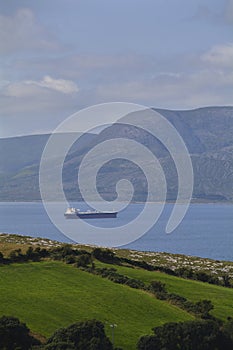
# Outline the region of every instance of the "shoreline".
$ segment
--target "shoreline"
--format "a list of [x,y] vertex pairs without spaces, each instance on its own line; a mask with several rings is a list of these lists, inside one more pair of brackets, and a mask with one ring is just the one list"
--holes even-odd
[[44,237],[25,235],[17,233],[4,232],[0,232],[0,248],[2,241],[6,238],[10,238],[10,241],[15,238],[18,240],[20,245],[22,242],[25,244],[29,243],[41,245],[43,246],[44,243],[49,242],[49,245],[53,246],[68,245],[81,247],[85,247],[94,248],[99,247],[104,249],[108,249],[112,250],[116,252],[127,252],[140,255],[145,255],[150,256],[161,255],[174,257],[175,256],[184,259],[186,258],[191,260],[196,259],[203,261],[214,262],[212,263],[218,262],[222,264],[232,264],[232,276],[233,274],[233,260],[216,259],[212,258],[186,254],[182,253],[175,253],[164,251],[139,250],[129,248],[124,248],[124,246],[120,247],[114,247],[100,246],[92,244],[88,244],[72,242],[64,242]]
[[[221,200],[223,201],[213,200],[204,199],[202,200],[193,198],[190,202],[190,204],[226,204],[233,205],[233,201]],[[41,200],[14,200],[16,201],[10,200],[0,200],[0,203],[43,203],[43,201]],[[158,201],[146,201],[148,202],[142,201],[132,201],[128,204],[142,204],[147,203],[156,204],[160,204],[164,202]],[[175,204],[177,200],[167,200],[169,201],[165,201],[165,204]],[[71,200],[68,202],[73,203],[87,203],[84,201],[79,201]],[[65,201],[58,201],[52,200],[48,202],[55,203],[62,203]],[[179,201],[178,204],[186,204],[186,201]],[[127,201],[121,201],[121,203],[127,203]],[[107,201],[105,202],[109,202],[110,205],[112,201]],[[93,201],[93,203],[95,202],[97,201]]]
[[[203,271],[211,273],[215,275],[217,274],[220,276],[227,273],[233,279],[233,261],[215,259],[203,257],[175,253],[152,251],[141,251],[132,249],[120,248],[109,248],[101,246],[100,248],[111,250],[121,257],[125,257],[139,261],[145,261],[153,265],[164,266],[169,268],[172,270],[179,268],[190,268],[196,271]],[[19,246],[17,247],[39,246],[45,248],[50,248],[69,244],[74,247],[88,250],[92,250],[97,247],[95,245],[61,242],[47,238],[27,236],[11,233],[4,233],[0,232],[0,250],[5,249],[12,250],[12,247]]]

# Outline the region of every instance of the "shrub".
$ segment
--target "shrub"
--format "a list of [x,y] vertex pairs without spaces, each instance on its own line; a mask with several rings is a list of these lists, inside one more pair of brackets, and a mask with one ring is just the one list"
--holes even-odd
[[166,291],[165,284],[159,281],[152,281],[149,286],[149,290],[153,293],[157,295],[157,293],[166,293]]
[[100,321],[94,320],[84,322],[80,322],[73,324],[66,328],[61,329],[56,331],[48,341],[46,345],[48,350],[59,349],[59,348],[53,347],[59,344],[63,346],[68,346],[62,349],[68,350],[72,349],[87,350],[114,350],[110,341],[107,337],[104,331],[104,325]]
[[184,304],[187,300],[186,298],[174,293],[169,293],[167,299],[172,302],[172,303],[181,306],[179,305],[184,305]]
[[40,345],[39,341],[34,338],[29,334],[29,330],[25,324],[20,322],[20,320],[14,317],[9,316],[4,316],[0,318],[0,349],[9,350],[24,350],[31,349],[32,345]]
[[98,260],[102,262],[109,263],[115,263],[119,262],[119,258],[116,257],[114,252],[109,249],[95,248],[92,252],[92,256]]
[[157,349],[172,350],[188,349],[189,350],[228,350],[232,349],[233,343],[224,334],[220,329],[220,325],[216,322],[208,320],[209,321],[192,321],[180,323],[168,323],[162,326],[154,328],[154,335],[150,336],[145,336],[140,339],[137,346],[137,350],[153,350]]
[[209,312],[213,309],[213,305],[211,301],[209,300],[201,300],[195,304],[195,311],[196,313],[201,315],[201,317],[206,318],[208,318],[209,314]]
[[85,267],[89,265],[90,263],[91,265],[92,259],[92,258],[90,254],[83,254],[77,257],[76,258],[76,266],[79,267]]

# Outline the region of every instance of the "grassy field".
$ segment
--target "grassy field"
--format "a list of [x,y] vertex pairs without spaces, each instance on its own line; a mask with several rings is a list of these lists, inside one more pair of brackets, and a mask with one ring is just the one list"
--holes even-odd
[[[0,267],[0,315],[12,315],[18,317],[27,324],[32,331],[48,337],[59,327],[67,326],[73,322],[95,318],[105,322],[107,335],[111,336],[110,323],[118,324],[115,333],[115,344],[127,350],[133,350],[140,336],[151,333],[151,328],[169,321],[183,321],[193,319],[189,314],[163,301],[158,300],[145,292],[114,283],[99,276],[95,276],[71,266],[60,262],[46,261],[47,262],[16,264]],[[143,278],[147,278],[147,272]]]
[[[214,310],[212,312],[213,315],[224,320],[229,316],[233,317],[233,288],[227,288],[196,281],[180,278],[163,273],[159,272],[152,272],[140,269],[135,269],[129,268],[122,266],[114,266],[118,272],[132,278],[135,278],[141,280],[146,283],[148,283],[154,280],[158,280],[166,284],[168,292],[178,294],[185,297],[191,301],[198,301],[202,299],[206,299],[211,300],[214,306]],[[96,264],[100,267],[111,267],[111,265],[104,264],[99,262]]]
[[[33,333],[48,337],[58,328],[67,326],[75,322],[95,318],[104,322],[107,335],[111,338],[111,331],[110,324],[117,324],[115,331],[115,346],[121,347],[125,350],[135,350],[138,339],[143,335],[152,333],[151,328],[172,321],[184,321],[194,319],[191,315],[166,301],[160,301],[147,292],[111,282],[107,279],[94,275],[58,261],[44,261],[37,263],[28,263],[0,266],[0,316],[4,314],[18,317],[29,326]],[[138,279],[148,284],[154,280],[158,280],[166,284],[167,292],[179,294],[194,302],[205,299],[211,300],[214,306],[213,315],[224,320],[229,316],[233,317],[233,289],[216,286],[201,282],[179,278],[164,273],[123,266],[104,264],[95,260],[96,267],[115,267],[119,273],[129,277]],[[188,262],[197,268],[221,275],[227,267],[231,275],[232,263],[212,261],[204,259],[182,256],[176,256],[164,253],[151,253],[120,250],[116,250],[117,255],[143,260],[152,259],[147,262],[169,267],[171,263],[181,266]],[[61,245],[61,243],[45,239],[13,235],[0,234],[0,250],[6,257],[12,250],[21,248],[24,253],[29,246],[39,246],[48,249]],[[92,252],[92,246],[78,246]]]

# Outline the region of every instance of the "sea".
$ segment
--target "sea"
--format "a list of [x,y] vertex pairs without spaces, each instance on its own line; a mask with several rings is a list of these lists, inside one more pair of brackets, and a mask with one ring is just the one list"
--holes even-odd
[[[165,228],[173,206],[172,202],[165,205],[164,209],[157,223],[139,238],[121,247],[124,248],[142,251],[164,252],[202,257],[220,260],[233,261],[233,204],[213,203],[199,203],[191,204],[183,220],[175,230],[169,234],[165,233]],[[63,234],[51,221],[44,207],[42,202],[2,202],[0,205],[0,232],[4,233],[19,234],[29,236],[46,238],[63,242],[71,242],[71,239]],[[143,210],[144,205],[140,203],[131,203],[123,210],[118,215],[118,219],[103,219],[93,220],[91,224],[99,226],[106,226],[106,220],[109,227],[121,226],[126,224]],[[74,206],[85,210],[85,203],[73,203]]]

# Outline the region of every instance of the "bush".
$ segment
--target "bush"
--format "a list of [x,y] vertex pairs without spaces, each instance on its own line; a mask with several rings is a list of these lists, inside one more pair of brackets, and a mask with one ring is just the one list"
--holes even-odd
[[176,275],[180,277],[192,279],[194,274],[193,270],[190,268],[185,267],[181,267],[175,270]]
[[116,257],[114,252],[109,249],[95,248],[92,252],[92,256],[98,260],[102,262],[109,263],[117,263],[119,262],[119,258]]
[[52,342],[54,343],[50,343],[46,345],[43,349],[44,350],[76,350],[76,348],[75,348],[73,343],[61,342]]
[[20,320],[14,317],[9,316],[4,316],[0,318],[0,349],[7,350],[24,350],[31,349],[32,345],[39,345],[40,343],[39,341],[34,338],[29,334],[29,330],[25,324],[20,322]]
[[154,349],[175,350],[185,349],[192,350],[229,350],[233,348],[233,343],[225,335],[221,330],[220,325],[216,322],[207,320],[209,321],[192,321],[180,323],[168,323],[162,326],[154,328],[154,335],[150,336],[145,336],[140,339],[137,346],[137,350],[156,350]]
[[125,284],[130,287],[132,288],[139,289],[145,289],[145,285],[141,280],[133,279],[131,279],[131,278],[127,280]]
[[92,259],[92,258],[90,254],[83,254],[77,257],[76,258],[76,266],[79,267],[85,267],[89,265],[90,263],[91,265]]
[[67,256],[66,256],[64,260],[66,264],[74,264],[77,260],[75,256],[71,255]]
[[213,309],[213,305],[211,301],[209,300],[201,300],[195,304],[195,312],[198,314],[200,314],[202,318],[208,318],[209,314],[209,312]]
[[186,298],[174,293],[169,293],[167,299],[172,302],[172,303],[181,306],[179,305],[184,305],[184,304],[187,300]]
[[[73,349],[86,350],[113,350],[112,344],[105,334],[104,329],[104,325],[100,321],[94,320],[84,322],[80,322],[73,324],[66,328],[61,329],[56,331],[48,341],[46,345],[46,350],[69,350]],[[63,346],[63,348],[60,347]]]
[[149,290],[153,293],[157,295],[157,293],[166,293],[166,291],[165,284],[159,281],[152,281],[149,286]]
[[0,253],[0,264],[3,264],[7,261],[3,258],[5,257],[3,255],[1,251]]
[[133,260],[126,258],[120,258],[120,261],[123,262],[124,262],[130,265],[134,266],[139,267],[146,270],[151,271],[155,270],[155,267],[154,266],[149,264],[143,260],[144,261]]

